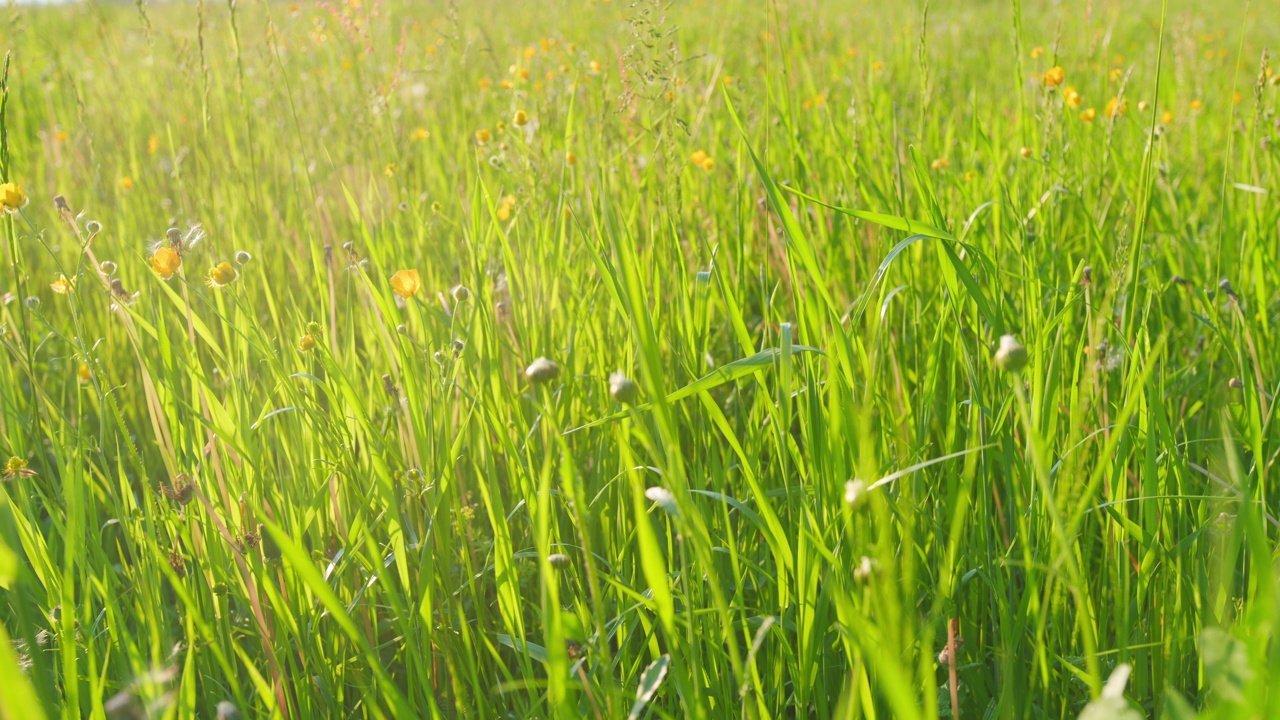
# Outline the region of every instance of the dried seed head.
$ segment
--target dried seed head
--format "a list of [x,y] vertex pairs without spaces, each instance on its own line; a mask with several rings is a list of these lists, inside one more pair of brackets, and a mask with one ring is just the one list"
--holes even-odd
[[1220,290],[1233,299],[1237,297],[1231,283],[1228,279],[1224,278],[1220,280],[1218,287]]
[[1229,381],[1229,387],[1233,389],[1240,389],[1244,386],[1242,381],[1238,378],[1233,377]]
[[242,716],[238,709],[233,703],[224,700],[218,703],[216,707],[216,716],[217,720],[240,720]]
[[166,238],[171,245],[182,242],[182,232],[179,228],[171,227],[166,232]]
[[1085,265],[1082,270],[1081,285],[1091,285],[1093,280],[1092,277],[1092,266]]
[[388,395],[398,399],[399,395],[399,389],[396,387],[390,374],[384,374],[382,377],[384,388],[384,392]]
[[1000,370],[1012,373],[1018,373],[1025,367],[1028,361],[1028,353],[1025,347],[1011,335],[1005,335],[1001,337],[999,346],[994,356],[994,362]]
[[531,383],[540,384],[552,381],[558,377],[560,370],[556,363],[543,357],[538,357],[525,369],[525,376]]
[[53,198],[53,202],[56,208],[60,211],[69,211],[70,209],[68,203],[63,195],[55,195]]
[[571,560],[568,555],[560,553],[555,553],[548,556],[548,561],[555,569],[562,569],[567,567],[571,564]]
[[610,389],[610,393],[614,400],[623,404],[634,404],[639,395],[639,389],[636,383],[619,370],[611,374],[609,378]]
[[86,223],[85,228],[89,235],[96,235],[102,230],[102,226],[100,222],[95,220],[90,220]]
[[455,339],[451,345],[455,357],[461,354],[465,348],[465,342],[460,339]]

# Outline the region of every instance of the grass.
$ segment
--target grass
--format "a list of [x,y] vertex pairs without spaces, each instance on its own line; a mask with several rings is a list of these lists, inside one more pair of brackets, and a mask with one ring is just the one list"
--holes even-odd
[[[6,9],[0,173],[30,200],[5,216],[0,407],[0,576],[0,717],[273,717],[1236,718],[1274,715],[1279,674],[1275,393],[1280,390],[1279,83],[1268,58],[1280,25],[1259,3],[968,3],[584,2],[443,4],[379,1],[138,3]],[[999,345],[1008,334],[1026,349],[1026,363]]]

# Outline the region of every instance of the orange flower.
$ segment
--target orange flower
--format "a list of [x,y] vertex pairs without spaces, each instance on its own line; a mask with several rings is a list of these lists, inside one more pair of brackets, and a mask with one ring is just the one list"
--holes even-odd
[[1061,85],[1065,79],[1065,71],[1059,66],[1055,66],[1044,73],[1042,77],[1043,83],[1050,87],[1055,88]]
[[176,273],[181,266],[182,262],[181,257],[173,248],[167,246],[163,246],[156,249],[149,261],[152,268],[162,279],[168,280]]
[[408,269],[396,272],[389,280],[392,290],[398,295],[403,298],[410,298],[417,294],[422,288],[422,284],[419,272],[415,269]]

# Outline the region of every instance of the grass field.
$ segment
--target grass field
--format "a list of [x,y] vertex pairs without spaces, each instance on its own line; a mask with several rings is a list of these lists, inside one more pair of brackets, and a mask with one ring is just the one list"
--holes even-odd
[[1266,718],[1280,713],[1279,421],[1280,375],[1280,70],[1272,71],[1280,18],[1268,3],[1143,2],[651,0],[443,3],[421,0],[135,2],[0,10],[0,47],[8,48],[0,113],[4,264],[0,277],[0,718],[1116,718]]

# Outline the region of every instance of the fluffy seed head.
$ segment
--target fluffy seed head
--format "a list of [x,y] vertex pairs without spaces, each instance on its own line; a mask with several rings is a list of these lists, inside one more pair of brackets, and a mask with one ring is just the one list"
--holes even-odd
[[994,356],[995,365],[1001,370],[1012,373],[1020,372],[1026,365],[1028,361],[1028,353],[1025,347],[1011,335],[1005,335],[1001,337],[999,346]]

